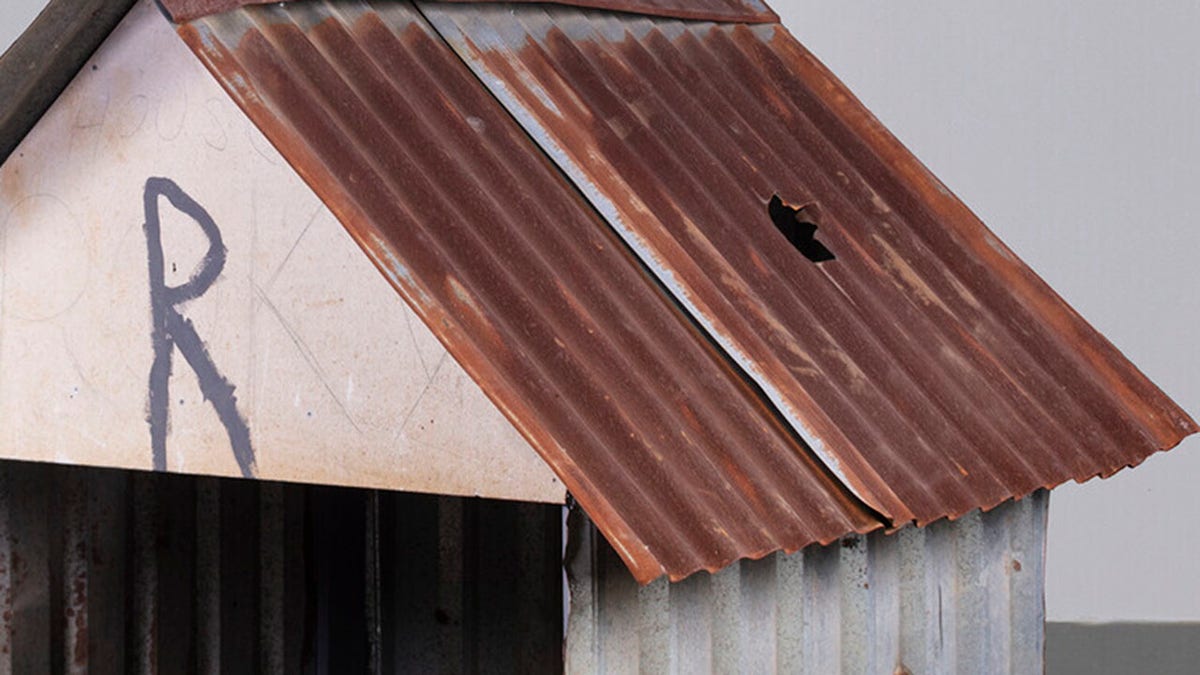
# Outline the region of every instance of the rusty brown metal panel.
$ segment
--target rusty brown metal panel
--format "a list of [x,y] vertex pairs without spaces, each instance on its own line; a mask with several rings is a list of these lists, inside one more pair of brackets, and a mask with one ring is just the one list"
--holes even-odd
[[[418,3],[431,22],[713,338],[753,378],[809,445],[856,494],[898,524],[951,518],[1069,480],[1105,476],[1175,445],[1197,425],[1066,304],[917,161],[783,26],[683,22],[556,7],[495,7]],[[819,226],[816,237],[835,259],[815,262],[784,236],[769,212],[775,196]]]
[[[558,0],[556,4],[695,20],[730,21],[753,23],[778,21],[778,16],[761,0]],[[270,3],[278,0],[159,0],[175,21],[188,21],[250,5]],[[543,2],[547,0],[448,0],[455,2],[466,2],[475,4],[485,2],[508,4],[513,3]]]
[[311,2],[245,8],[183,25],[179,31],[219,80],[325,202],[456,359],[547,461],[643,581],[666,573],[675,578],[781,549],[792,550],[880,524],[832,477],[638,264],[633,255],[408,3]]

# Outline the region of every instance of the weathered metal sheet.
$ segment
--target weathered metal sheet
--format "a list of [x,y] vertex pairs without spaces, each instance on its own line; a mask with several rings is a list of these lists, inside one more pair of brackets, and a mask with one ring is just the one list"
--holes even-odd
[[675,579],[780,549],[790,550],[880,526],[822,467],[642,270],[626,248],[408,3],[312,2],[245,8],[182,25],[181,34],[256,123],[321,196],[397,289],[562,479],[643,582],[667,573]]
[[[1176,444],[1197,425],[1066,304],[883,128],[841,83],[779,25],[731,25],[660,20],[559,7],[464,6],[419,2],[431,22],[718,344],[753,378],[806,442],[856,494],[897,523],[954,517],[1066,481],[1108,475]],[[798,206],[835,259],[815,263],[778,230],[800,238],[805,228],[772,220],[792,213],[787,204]]]
[[562,506],[523,503],[1,461],[0,466],[0,673],[263,673],[293,673],[562,672]]
[[570,608],[567,631],[567,671],[574,673],[860,673],[864,674],[1043,673],[1044,617],[1043,599],[1044,555],[1048,493],[1040,490],[1029,497],[982,514],[975,511],[956,521],[940,521],[926,528],[906,527],[894,534],[875,533],[789,555],[777,554],[758,561],[742,561],[713,575],[699,574],[676,584],[657,581],[641,588],[588,525],[572,524],[569,537]]
[[[565,500],[564,486],[375,269],[329,211],[237,108],[149,0],[140,2],[0,170],[0,457],[214,475],[247,475],[267,479],[553,502]],[[218,273],[196,298],[182,299],[173,292],[214,260],[224,261]],[[211,231],[179,209],[189,202],[202,208]],[[210,258],[209,233],[218,234],[223,251]],[[154,315],[176,321],[166,335]],[[209,387],[223,378],[230,390]]]
[[[556,4],[695,20],[732,21],[752,23],[778,21],[778,16],[761,0],[549,0]],[[246,6],[257,4],[266,4],[277,0],[160,0],[175,21],[188,21]],[[449,0],[475,4],[485,2],[509,4],[514,3],[543,2],[547,0]]]

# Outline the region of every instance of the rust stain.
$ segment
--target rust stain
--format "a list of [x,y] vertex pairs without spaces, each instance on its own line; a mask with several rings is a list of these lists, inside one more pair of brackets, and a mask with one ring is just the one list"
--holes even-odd
[[[13,153],[18,156],[5,163],[4,170],[0,172],[0,202],[6,206],[4,215],[6,219],[12,208],[29,195],[27,184],[21,160],[22,153]],[[19,227],[23,223],[7,223],[7,227]]]
[[874,236],[878,248],[884,255],[883,263],[890,272],[892,280],[913,293],[923,305],[935,305],[950,314],[949,309],[929,285],[904,258],[879,237]]

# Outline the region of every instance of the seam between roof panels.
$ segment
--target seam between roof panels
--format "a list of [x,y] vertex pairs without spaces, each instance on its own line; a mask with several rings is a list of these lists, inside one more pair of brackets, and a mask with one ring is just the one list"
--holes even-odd
[[765,377],[760,379],[752,374],[753,364],[731,341],[720,338],[715,328],[694,305],[686,300],[686,293],[669,269],[656,270],[649,261],[654,259],[648,251],[644,252],[614,222],[621,221],[616,208],[595,186],[579,184],[564,168],[565,154],[547,131],[533,121],[528,125],[496,90],[506,88],[498,80],[493,88],[455,47],[435,20],[426,13],[426,0],[413,0],[412,5],[437,36],[514,122],[537,150],[541,152],[566,186],[578,194],[615,236],[642,274],[691,327],[696,334],[751,391],[770,414],[796,443],[815,460],[815,464],[852,499],[859,508],[891,530],[903,524],[895,522],[854,490],[840,468],[836,459],[814,448],[813,443],[820,444],[815,435],[804,431],[805,425],[793,414],[787,413],[782,394],[768,384]]

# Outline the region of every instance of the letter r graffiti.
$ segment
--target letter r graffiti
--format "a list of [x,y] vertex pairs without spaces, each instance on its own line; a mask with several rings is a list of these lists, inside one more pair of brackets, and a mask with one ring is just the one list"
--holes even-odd
[[[247,424],[238,411],[234,387],[218,371],[191,321],[180,314],[177,308],[181,303],[197,298],[207,291],[222,271],[226,260],[226,252],[219,229],[206,210],[167,178],[151,177],[146,182],[143,196],[146,234],[149,258],[149,282],[153,323],[152,338],[154,357],[149,376],[149,407],[147,420],[150,427],[154,470],[166,471],[166,442],[169,418],[169,387],[173,352],[177,348],[197,377],[204,399],[211,404],[228,435],[233,454],[244,477],[252,477],[255,472],[255,460]],[[166,286],[159,205],[159,197],[165,197],[174,208],[191,218],[205,234],[210,246],[200,265],[186,282],[177,286]]]

